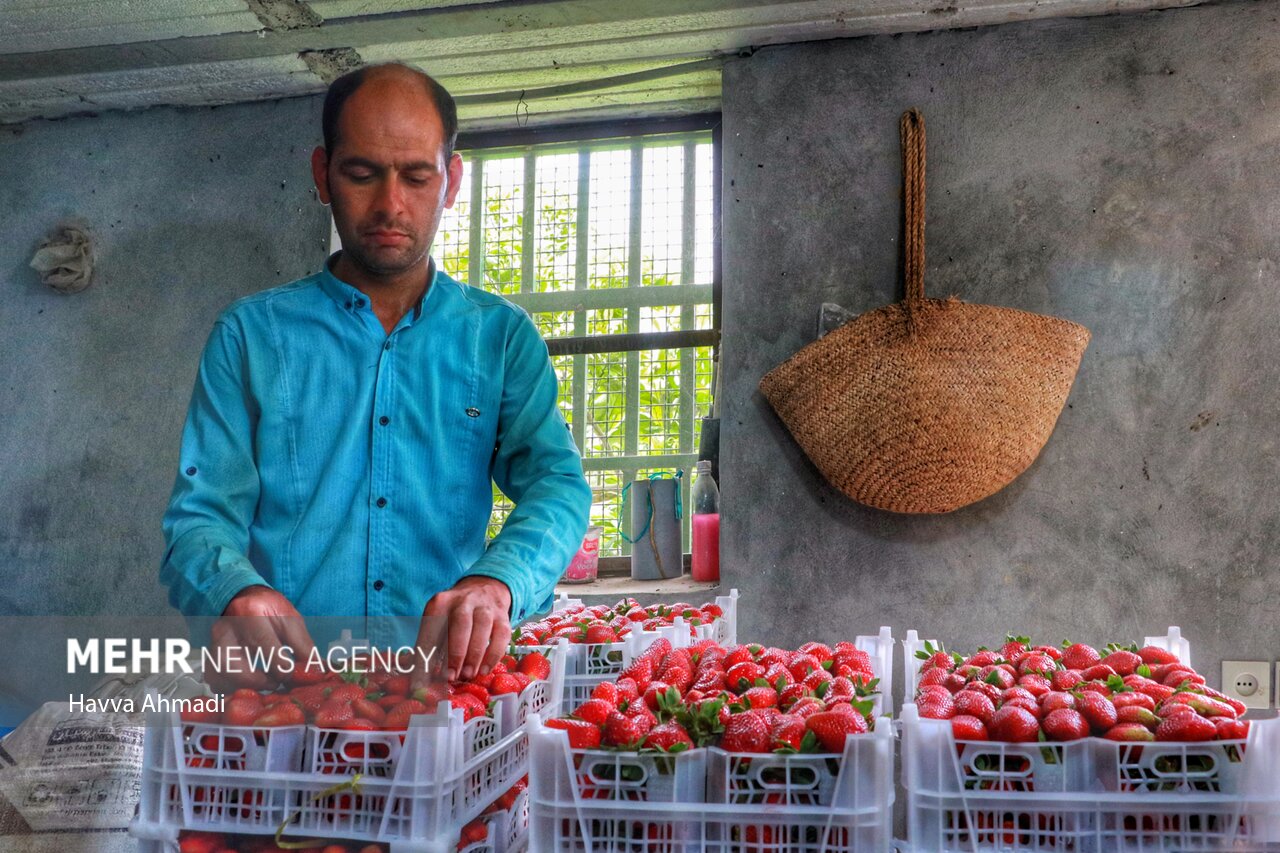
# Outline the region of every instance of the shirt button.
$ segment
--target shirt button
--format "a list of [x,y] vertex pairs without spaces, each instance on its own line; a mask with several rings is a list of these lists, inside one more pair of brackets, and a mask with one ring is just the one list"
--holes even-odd
[[352,302],[348,300],[345,304],[345,308],[349,310],[350,309],[352,308]]
[[392,347],[392,342],[388,339],[384,344],[384,350],[389,351]]
[[388,425],[391,419],[385,415],[379,418],[379,423],[384,426]]
[[354,303],[356,308],[364,308],[364,302],[360,299],[356,299]]
[[386,586],[382,580],[378,580],[373,583],[373,589],[376,591],[380,591]]
[[197,472],[197,468],[193,466],[187,468],[185,472],[187,476],[194,476]]
[[376,506],[381,509],[387,505],[387,500],[385,497],[381,497],[376,500]]

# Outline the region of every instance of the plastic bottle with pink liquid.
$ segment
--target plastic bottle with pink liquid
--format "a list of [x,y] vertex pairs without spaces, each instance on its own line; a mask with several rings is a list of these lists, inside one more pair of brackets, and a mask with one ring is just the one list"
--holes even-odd
[[691,569],[692,579],[696,582],[715,582],[719,580],[719,491],[711,472],[711,463],[708,459],[697,462],[696,478],[693,484],[691,497],[692,509],[692,542]]

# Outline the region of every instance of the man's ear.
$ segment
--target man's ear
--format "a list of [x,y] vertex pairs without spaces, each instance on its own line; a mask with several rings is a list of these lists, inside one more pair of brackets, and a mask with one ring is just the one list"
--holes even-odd
[[463,161],[461,155],[454,151],[446,168],[448,184],[444,208],[452,208],[461,186],[461,181],[463,173]]
[[326,205],[330,205],[330,196],[327,172],[328,166],[328,154],[322,146],[318,146],[312,151],[311,162],[312,176],[321,202]]

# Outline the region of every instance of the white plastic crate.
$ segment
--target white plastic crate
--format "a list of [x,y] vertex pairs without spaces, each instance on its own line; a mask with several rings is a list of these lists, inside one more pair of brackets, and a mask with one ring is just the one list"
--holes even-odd
[[519,794],[511,809],[491,812],[483,816],[487,831],[487,839],[459,848],[458,853],[521,853],[528,848],[528,821],[529,807],[527,789]]
[[[711,623],[690,627],[681,616],[676,618],[671,625],[649,630],[634,629],[622,640],[614,643],[570,644],[566,659],[563,700],[566,708],[573,708],[590,698],[590,693],[601,681],[612,680],[624,669],[627,662],[661,638],[666,638],[676,648],[688,647],[698,640],[711,639],[725,646],[737,644],[738,589],[732,589],[728,595],[716,597],[714,603],[722,609],[722,616]],[[585,607],[581,600],[562,594],[556,601],[552,613]],[[553,646],[516,646],[516,654],[534,649],[548,655]]]
[[531,725],[532,763],[530,778],[530,849],[533,853],[650,851],[656,853],[768,851],[772,853],[846,853],[890,850],[893,794],[893,732],[888,718],[881,718],[874,733],[848,738],[842,755],[736,755],[714,748],[697,749],[671,755],[569,749],[566,731]]
[[[147,728],[139,812],[130,830],[140,839],[176,841],[179,828],[269,835],[288,819],[288,835],[396,843],[393,853],[429,853],[441,849],[442,838],[457,838],[459,829],[527,772],[529,744],[523,720],[535,712],[558,713],[564,668],[563,655],[552,659],[551,679],[533,684],[519,696],[496,696],[494,716],[464,721],[462,709],[441,708],[436,714],[414,716],[406,732],[331,731],[299,726],[275,729],[259,729],[182,723],[172,715]],[[330,790],[355,774],[360,775],[350,788]]]
[[1118,743],[1095,737],[1066,743],[1009,744],[992,742],[956,742],[949,721],[920,718],[915,704],[906,705],[901,715],[904,788],[907,794],[907,849],[922,851],[1137,851],[1262,850],[1280,844],[1280,719],[1252,720],[1248,740],[1195,743]]
[[[904,702],[913,701],[919,677],[920,668],[924,661],[916,657],[916,653],[924,650],[925,642],[930,643],[935,649],[939,646],[937,640],[921,640],[917,630],[908,630],[906,638],[903,642],[904,650],[904,667],[907,691]],[[1141,644],[1159,647],[1176,655],[1181,662],[1191,666],[1191,655],[1190,642],[1183,637],[1179,626],[1170,626],[1165,636],[1146,636]]]

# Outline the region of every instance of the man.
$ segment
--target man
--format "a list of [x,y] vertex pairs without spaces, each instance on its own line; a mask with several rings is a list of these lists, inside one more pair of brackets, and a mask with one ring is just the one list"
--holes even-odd
[[[236,301],[216,322],[203,355],[183,435],[179,473],[163,525],[168,548],[160,574],[174,605],[190,616],[220,617],[212,627],[213,644],[311,652],[312,642],[302,616],[345,616],[378,647],[426,641],[430,622],[447,624],[449,678],[466,678],[490,670],[509,642],[511,623],[548,606],[556,580],[582,539],[591,501],[580,458],[557,406],[557,382],[544,344],[527,315],[498,296],[464,286],[437,269],[428,253],[445,207],[451,207],[460,186],[462,160],[453,150],[457,125],[454,101],[433,79],[403,65],[358,69],[331,84],[324,106],[324,146],[313,151],[312,172],[321,201],[330,205],[343,247],[319,274]],[[486,549],[485,534],[492,507],[492,479],[516,503],[501,532]],[[261,673],[236,682],[261,689],[273,681]],[[389,626],[381,617],[411,617],[410,630]]]

